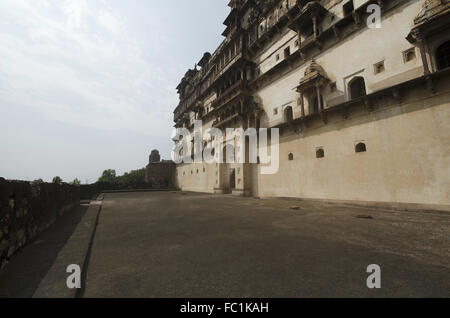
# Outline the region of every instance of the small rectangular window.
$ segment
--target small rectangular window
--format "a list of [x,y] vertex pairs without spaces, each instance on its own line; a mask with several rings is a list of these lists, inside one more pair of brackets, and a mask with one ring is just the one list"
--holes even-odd
[[321,148],[316,148],[316,158],[319,159],[325,158],[325,153],[324,148],[320,147]]
[[356,143],[355,144],[355,152],[358,153],[362,153],[367,152],[367,147],[365,143],[363,142],[358,142]]
[[414,47],[403,52],[403,55],[404,63],[407,63],[411,61],[416,59],[416,51]]
[[288,48],[285,48],[284,52],[285,58],[289,57],[290,55],[290,47],[286,47]]
[[385,71],[385,65],[384,61],[382,61],[380,62],[375,64],[374,67],[374,72],[375,74],[379,74]]

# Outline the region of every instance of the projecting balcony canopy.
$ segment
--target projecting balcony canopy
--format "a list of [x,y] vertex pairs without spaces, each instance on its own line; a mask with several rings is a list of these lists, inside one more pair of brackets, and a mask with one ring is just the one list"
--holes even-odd
[[242,53],[238,53],[234,58],[230,59],[224,67],[217,73],[213,83],[217,84],[218,82],[222,81],[228,77],[233,73],[245,70],[248,67],[254,67],[256,63],[249,61]]
[[178,90],[183,89],[186,85],[187,84],[191,82],[191,81],[195,76],[198,72],[198,70],[194,69],[189,69],[184,76],[180,83],[177,87]]
[[209,61],[211,57],[211,54],[209,52],[205,52],[202,58],[197,64],[201,67],[204,68],[202,67],[206,66]]
[[415,25],[419,25],[425,22],[428,22],[446,14],[450,11],[450,2],[446,1],[438,0],[427,0],[423,5],[423,7],[421,11],[414,21]]
[[239,10],[233,7],[230,13],[227,17],[223,23],[224,25],[229,26],[233,25],[237,20],[239,17]]
[[322,85],[329,82],[330,81],[326,73],[322,67],[313,60],[312,61],[310,65],[310,66],[306,69],[304,77],[302,78],[298,87],[297,88],[297,92],[302,92],[310,88],[315,87],[318,85]]
[[318,19],[325,15],[329,11],[321,5],[318,1],[310,1],[302,8],[300,12],[293,20],[289,25],[289,28],[295,31],[299,30],[304,29],[309,25],[313,24],[313,19]]
[[414,43],[419,42],[429,34],[438,31],[444,32],[448,28],[450,13],[450,1],[432,0],[428,0],[424,2],[423,7],[419,14],[414,20],[414,26],[407,38],[410,43]]

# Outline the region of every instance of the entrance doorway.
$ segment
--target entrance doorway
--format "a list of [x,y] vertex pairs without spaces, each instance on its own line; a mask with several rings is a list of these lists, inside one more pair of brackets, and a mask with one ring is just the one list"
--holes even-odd
[[[231,164],[227,162],[226,149],[224,146],[223,151],[223,163],[220,164],[220,188],[224,194],[230,194],[236,187],[236,170],[231,168]],[[234,152],[234,147],[230,146],[232,151]]]
[[236,188],[236,169],[231,169],[230,182],[230,186],[231,190],[235,190]]

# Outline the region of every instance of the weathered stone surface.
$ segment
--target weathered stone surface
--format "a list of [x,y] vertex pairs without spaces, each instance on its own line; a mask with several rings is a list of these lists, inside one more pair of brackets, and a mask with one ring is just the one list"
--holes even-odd
[[4,251],[8,248],[9,244],[7,240],[0,240],[0,255],[3,254]]
[[18,181],[7,181],[0,178],[0,268],[4,266],[13,255],[24,246],[32,241],[41,232],[53,224],[57,218],[69,213],[73,208],[79,204],[80,192],[80,188],[66,184],[56,184],[34,183]]
[[176,166],[172,161],[163,160],[162,162],[158,150],[152,150],[150,157],[149,164],[146,168],[146,181],[151,187],[155,189],[166,188],[170,188],[174,187],[175,183],[175,172]]

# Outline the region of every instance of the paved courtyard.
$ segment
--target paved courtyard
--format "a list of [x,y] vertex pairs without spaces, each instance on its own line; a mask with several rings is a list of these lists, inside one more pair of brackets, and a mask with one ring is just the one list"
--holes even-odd
[[[404,213],[347,207],[335,207],[324,204],[287,200],[264,200],[186,193],[127,193],[129,194],[106,194],[89,262],[85,297],[332,297],[340,296],[363,297],[397,296],[401,297],[428,296],[450,296],[450,214]],[[369,290],[366,285],[368,264],[379,264],[382,270],[382,290]]]
[[[226,196],[173,192],[105,194],[88,260],[84,288],[77,296],[90,297],[332,297],[448,297],[450,289],[450,213],[432,213],[396,212],[354,207],[339,207],[318,203],[278,199],[263,200]],[[28,246],[0,273],[0,295],[30,297],[47,267],[41,267],[38,273],[33,263],[39,262],[39,247],[48,254],[46,262],[50,264],[57,252],[51,252],[53,246],[63,249],[69,234],[52,235],[48,233],[43,235],[41,244]],[[382,289],[370,290],[366,287],[367,270],[369,264],[380,264],[382,272]],[[63,221],[71,223],[62,227],[73,230],[80,217],[72,217]],[[33,277],[33,286],[26,286],[25,277]]]

